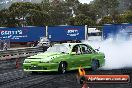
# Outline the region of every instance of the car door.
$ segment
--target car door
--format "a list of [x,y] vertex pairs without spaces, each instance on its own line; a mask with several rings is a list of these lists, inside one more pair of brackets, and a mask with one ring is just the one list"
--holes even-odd
[[80,60],[82,64],[83,62],[82,67],[86,67],[91,65],[91,61],[93,54],[94,56],[94,51],[91,49],[92,48],[87,45],[84,44],[80,45],[81,49],[81,60]]
[[[81,48],[79,44],[77,45],[75,45],[72,50],[72,53],[70,57],[70,67],[74,69],[77,69],[81,64],[80,59],[81,61],[80,57],[81,59]],[[74,53],[74,54],[73,55],[73,53]]]

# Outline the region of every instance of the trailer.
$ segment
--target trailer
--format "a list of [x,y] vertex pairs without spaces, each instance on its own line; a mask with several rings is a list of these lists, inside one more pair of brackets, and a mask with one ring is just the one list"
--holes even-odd
[[[86,40],[87,38],[88,33],[87,26],[72,26],[64,25],[62,26],[48,26],[38,27],[34,26],[20,27],[9,28],[7,27],[1,27],[0,30],[0,39],[3,40],[8,40],[6,39],[10,40],[11,44],[13,43],[14,45],[14,43],[17,44],[15,43],[26,45],[26,44],[30,45],[33,44],[37,45],[38,42],[40,46],[41,45],[48,44],[49,46],[49,42],[51,43],[58,42],[56,43],[66,42],[71,41],[69,42],[77,41]],[[41,41],[42,40],[48,40],[48,42],[46,41]],[[43,38],[48,38],[46,39],[41,39]],[[41,42],[39,42],[40,40]]]
[[15,27],[11,28],[5,27],[0,27],[0,40],[10,40],[10,43],[13,44],[24,44],[22,45],[34,43],[40,40],[40,38],[46,36],[46,32],[44,31],[46,31],[45,27],[38,27],[32,26],[29,26],[25,27]]
[[127,40],[132,39],[132,24],[107,24],[103,26],[103,39],[105,40],[110,38],[118,40],[122,39],[120,40]]
[[48,39],[52,42],[57,42],[68,41],[72,41],[77,40],[78,41],[85,40],[86,36],[85,32],[86,34],[85,30],[86,32],[86,30],[85,26],[49,26],[48,29]]

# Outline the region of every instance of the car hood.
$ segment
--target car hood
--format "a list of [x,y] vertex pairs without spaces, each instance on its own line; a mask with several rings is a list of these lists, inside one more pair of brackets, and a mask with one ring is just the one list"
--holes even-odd
[[48,62],[58,57],[65,55],[66,54],[58,53],[42,53],[40,54],[36,54],[38,55],[31,56],[26,59],[25,60],[25,61],[34,62]]

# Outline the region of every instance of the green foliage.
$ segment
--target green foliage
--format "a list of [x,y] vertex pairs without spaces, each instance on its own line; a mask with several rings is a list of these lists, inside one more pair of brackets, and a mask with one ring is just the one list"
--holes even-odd
[[49,13],[51,17],[50,21],[51,19],[51,21],[50,25],[62,25],[66,24],[66,20],[70,17],[71,14],[69,12],[69,8],[67,8],[67,6],[63,3],[61,3],[57,6],[52,7],[50,11],[47,13]]
[[77,9],[78,9],[78,14],[83,14],[87,16],[88,16],[94,20],[96,19],[96,15],[95,11],[91,5],[89,4],[80,4]]
[[70,17],[68,20],[68,24],[71,25],[75,25],[75,17]]
[[114,19],[110,16],[103,17],[101,21],[100,22],[101,25],[106,24],[110,24],[114,23],[114,24],[127,23],[132,23],[132,12],[131,11],[127,11],[129,12],[126,12],[120,15],[116,15]]
[[48,17],[49,18],[51,17],[45,12],[40,11],[36,10],[30,10],[30,14],[32,14],[28,17],[27,18],[27,23],[28,25],[39,26],[48,25],[49,23]]
[[[49,2],[49,0],[42,0],[42,2],[37,4],[28,2],[17,2],[12,4],[8,9],[4,9],[0,11],[0,22],[1,20],[0,26],[7,26],[11,27],[18,26],[28,26],[32,25],[34,26],[53,25],[67,25],[65,24],[74,25],[86,25],[91,26],[107,24],[116,23],[132,23],[132,9],[131,9],[132,5],[129,6],[129,10],[131,11],[128,11],[124,13],[118,11],[120,3],[122,2],[118,0],[93,0],[93,2],[89,4],[82,4],[77,0],[62,0],[64,1],[56,0],[52,1],[54,2]],[[98,25],[97,23],[96,25],[96,21],[101,18],[102,18]],[[132,0],[126,0],[128,1],[132,4]],[[123,14],[118,14],[121,13]]]
[[126,16],[124,15],[119,15],[115,16],[115,18],[114,23],[118,24],[123,23],[127,23]]
[[108,16],[104,17],[103,17],[99,24],[101,25],[106,24],[112,24],[113,22],[113,21],[112,17]]
[[87,26],[95,25],[95,22],[89,17],[84,15],[84,14],[80,14],[75,17],[70,18],[69,21],[70,25],[89,25]]
[[96,11],[96,13],[100,16],[98,17],[102,17],[110,15],[111,16],[115,14],[115,13],[119,13],[117,12],[117,8],[119,4],[118,0],[94,0],[94,1],[93,5]]
[[132,23],[132,12],[131,12],[127,14],[126,15],[126,19],[127,23]]
[[33,4],[29,2],[24,3],[26,2],[15,2],[17,3],[13,3],[9,8],[9,11],[15,16],[20,17],[24,16],[28,13],[30,9],[38,9],[36,8],[38,7]]
[[7,26],[7,20],[9,16],[8,11],[7,9],[4,9],[0,11],[0,26]]
[[[50,18],[46,11],[47,10],[43,11],[44,6],[42,9],[41,5],[37,4],[33,4],[29,2],[16,2],[18,3],[14,3],[9,7],[9,11],[13,18],[14,17],[19,19],[22,18],[23,22],[24,23],[20,22],[19,23],[20,25],[18,26],[21,26],[21,24],[26,25],[33,25],[38,26],[47,25],[49,21],[48,17],[49,18]],[[25,22],[26,20],[26,24]]]

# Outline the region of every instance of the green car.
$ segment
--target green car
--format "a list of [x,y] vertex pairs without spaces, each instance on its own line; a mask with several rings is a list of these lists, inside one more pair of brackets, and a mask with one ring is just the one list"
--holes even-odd
[[33,72],[43,72],[54,71],[58,71],[60,73],[65,73],[66,71],[78,69],[80,66],[84,68],[93,68],[91,69],[95,70],[103,65],[104,65],[105,59],[104,61],[105,56],[104,53],[98,52],[95,50],[90,46],[86,44],[80,43],[65,43],[61,44],[56,44],[53,46],[48,48],[46,52],[37,54],[38,55],[31,56],[24,60],[24,61],[23,65],[24,71]]

